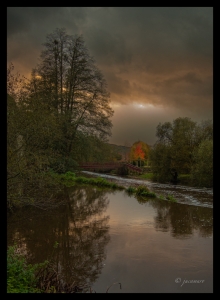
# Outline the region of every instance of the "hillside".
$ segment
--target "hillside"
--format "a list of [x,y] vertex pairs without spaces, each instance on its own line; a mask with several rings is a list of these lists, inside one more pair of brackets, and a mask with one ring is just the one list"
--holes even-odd
[[131,147],[119,145],[112,144],[108,144],[112,147],[113,152],[115,152],[122,156],[122,160],[128,160]]

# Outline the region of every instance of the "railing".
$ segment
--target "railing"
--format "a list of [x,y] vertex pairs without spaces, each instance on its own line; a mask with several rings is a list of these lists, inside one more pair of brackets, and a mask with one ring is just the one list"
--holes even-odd
[[128,168],[139,172],[142,172],[142,169],[139,167],[133,165],[133,164],[128,163],[124,163],[122,164],[128,167]]
[[139,167],[138,167],[126,162],[111,162],[107,163],[83,163],[78,166],[82,169],[93,170],[99,170],[103,169],[110,170],[117,169],[123,166],[127,167],[129,169],[137,172],[142,173],[142,169]]

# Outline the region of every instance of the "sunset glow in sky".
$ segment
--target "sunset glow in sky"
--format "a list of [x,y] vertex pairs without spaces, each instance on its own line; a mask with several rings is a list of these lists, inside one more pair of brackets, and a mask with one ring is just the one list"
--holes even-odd
[[196,122],[213,118],[213,7],[208,7],[7,7],[7,63],[12,62],[18,72],[28,77],[33,69],[37,64],[47,35],[53,32],[57,28],[65,28],[69,35],[82,34],[90,55],[94,58],[98,67],[106,79],[111,97],[111,104],[114,110],[112,135],[109,139],[110,143],[130,146],[139,139],[152,146],[156,140],[156,127],[160,122],[171,121],[179,117],[189,117]]

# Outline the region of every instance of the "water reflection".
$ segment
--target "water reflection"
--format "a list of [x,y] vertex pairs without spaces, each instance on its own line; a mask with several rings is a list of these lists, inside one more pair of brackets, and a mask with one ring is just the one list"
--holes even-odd
[[[108,286],[117,281],[122,283],[122,290],[118,285],[111,287],[110,292],[181,292],[208,292],[212,290],[212,240],[213,224],[212,208],[175,203],[154,198],[144,199],[140,197],[129,196],[126,192],[103,190],[92,187],[75,186],[64,190],[62,196],[65,204],[53,210],[44,211],[34,208],[26,208],[8,216],[8,246],[17,242],[18,246],[26,252],[30,263],[42,262],[53,255],[57,268],[61,273],[66,283],[76,282],[85,287],[83,292],[89,291],[89,287],[98,292],[105,292]],[[203,285],[184,285],[182,289],[175,281],[177,277],[188,279],[201,279],[206,281]],[[58,241],[58,249],[53,247]]]
[[164,231],[165,232],[170,231],[173,237],[178,238],[186,238],[191,235],[196,229],[202,237],[208,237],[212,235],[213,231],[213,211],[211,208],[201,207],[189,205],[181,205],[177,203],[171,203],[165,200],[153,199],[150,198],[146,200],[141,197],[137,197],[137,201],[141,204],[149,203],[156,209],[156,216],[154,217],[155,223],[154,225],[156,230]]
[[[100,274],[102,267],[102,263],[106,256],[105,248],[110,239],[108,221],[110,216],[103,215],[108,205],[108,200],[104,191],[92,188],[69,188],[64,191],[63,197],[66,199],[66,204],[56,210],[43,212],[35,209],[26,209],[8,218],[8,245],[16,243],[29,254],[29,263],[41,262],[50,257],[52,253],[57,265],[58,270],[62,272],[66,283],[78,282],[83,286],[91,286]],[[58,242],[58,248],[54,249],[55,242]]]

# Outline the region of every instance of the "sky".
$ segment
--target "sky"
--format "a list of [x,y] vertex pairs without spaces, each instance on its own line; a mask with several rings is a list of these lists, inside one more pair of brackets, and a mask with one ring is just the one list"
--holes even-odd
[[135,142],[139,140],[153,146],[157,139],[156,134],[156,128],[159,123],[171,122],[179,117],[187,117],[197,122],[213,118],[213,7],[7,7],[7,64],[13,63],[16,71],[29,78],[32,69],[37,65],[47,35],[53,32],[57,28],[64,28],[69,35],[82,35],[89,53],[94,58],[95,63],[106,79],[112,107],[114,111],[112,133],[109,142],[117,145],[130,146]]

